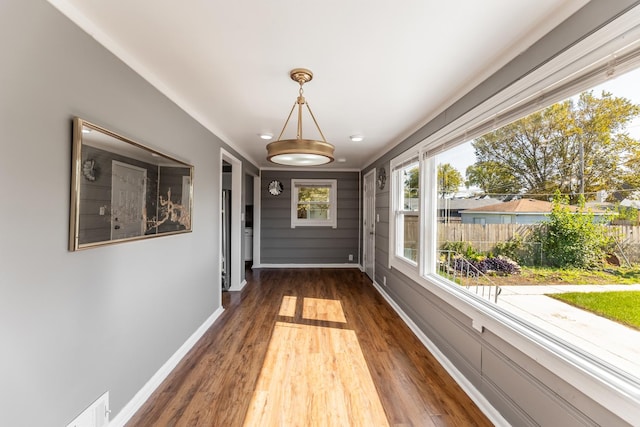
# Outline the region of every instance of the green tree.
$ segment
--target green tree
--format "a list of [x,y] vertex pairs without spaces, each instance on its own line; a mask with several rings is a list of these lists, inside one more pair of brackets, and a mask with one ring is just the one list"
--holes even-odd
[[618,188],[631,170],[626,164],[634,153],[640,154],[640,143],[629,136],[625,128],[634,118],[640,115],[640,107],[621,97],[614,97],[611,93],[603,92],[601,97],[595,97],[591,91],[581,93],[577,99],[560,102],[476,139],[473,143],[477,160],[476,167],[490,166],[497,163],[518,182],[518,187],[528,194],[540,194],[542,199],[558,190],[564,194],[574,194],[573,201],[577,199],[582,180],[585,193],[594,193],[599,190]]
[[478,186],[484,193],[493,194],[515,194],[519,193],[521,189],[519,181],[513,175],[504,165],[496,161],[477,162],[466,169],[466,180],[465,184],[467,187]]
[[404,194],[405,200],[416,199],[419,197],[419,168],[416,164],[416,166],[404,171]]
[[438,190],[443,199],[448,194],[455,193],[463,183],[463,178],[459,171],[450,164],[448,162],[443,164],[438,164],[437,168]]
[[579,196],[578,207],[573,210],[568,205],[568,198],[556,192],[553,202],[553,208],[548,220],[543,223],[539,231],[539,238],[542,244],[542,248],[548,263],[556,267],[596,268],[602,266],[607,252],[610,248],[612,241],[608,234],[606,225],[595,221],[593,213],[585,208],[583,196]]
[[329,211],[329,188],[325,187],[301,187],[298,191],[298,195],[297,218],[321,218],[326,219]]
[[622,182],[622,187],[625,188],[640,189],[640,147],[633,146],[629,148],[629,152],[623,166],[623,173],[621,178]]

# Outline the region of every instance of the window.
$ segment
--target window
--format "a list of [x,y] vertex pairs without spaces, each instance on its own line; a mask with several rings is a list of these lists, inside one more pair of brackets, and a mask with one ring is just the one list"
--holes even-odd
[[304,180],[292,179],[291,222],[291,228],[302,226],[325,226],[337,228],[337,180]]
[[[634,82],[640,81],[640,67],[601,84],[585,88],[565,99],[532,112],[463,143],[429,157],[438,170],[447,168],[465,175],[465,185],[458,188],[461,204],[448,204],[449,209],[463,205],[461,223],[438,221],[435,252],[426,254],[436,268],[422,271],[423,279],[434,280],[481,300],[486,312],[502,312],[523,320],[533,332],[552,337],[552,343],[569,349],[590,375],[613,370],[633,388],[640,384],[640,363],[630,361],[629,340],[637,340],[638,332],[629,333],[629,327],[606,317],[622,315],[629,308],[617,308],[604,315],[577,308],[559,298],[559,294],[573,295],[576,300],[595,299],[597,294],[610,292],[621,307],[628,295],[613,293],[626,283],[621,276],[640,274],[640,242],[626,238],[623,247],[606,237],[631,235],[640,224],[638,209],[633,216],[633,224],[616,225],[621,199],[629,200],[640,197],[637,184],[640,180],[634,152],[640,154],[640,89]],[[552,212],[557,202],[566,209],[565,215],[554,216]],[[557,224],[551,233],[542,223],[557,217]],[[438,189],[440,179],[433,174],[426,184]],[[612,253],[621,254],[610,264],[602,261]],[[452,212],[445,212],[439,217],[450,217]],[[573,127],[565,125],[568,116]],[[587,208],[579,210],[582,202]],[[615,195],[606,200],[606,194]]]
[[[590,333],[576,338],[562,332],[562,326],[539,323],[545,312],[532,313],[533,306],[510,309],[507,292],[500,293],[490,274],[480,274],[478,265],[499,251],[521,250],[531,264],[539,265],[547,255],[539,242],[522,239],[522,234],[512,241],[505,238],[507,232],[523,233],[526,227],[548,218],[541,206],[554,197],[549,188],[557,189],[573,203],[581,192],[593,201],[602,190],[613,189],[617,195],[629,188],[640,191],[640,118],[629,115],[622,126],[614,124],[611,134],[580,141],[580,136],[588,132],[563,132],[563,126],[547,126],[553,110],[570,117],[565,101],[588,106],[592,100],[579,97],[580,92],[592,90],[595,97],[604,98],[603,90],[640,106],[640,93],[636,82],[640,80],[640,48],[632,41],[640,39],[640,25],[636,29],[640,8],[635,8],[636,18],[627,17],[627,29],[611,24],[603,31],[539,68],[434,133],[408,152],[391,161],[392,181],[390,200],[390,239],[389,264],[470,317],[477,327],[485,326],[520,348],[552,372],[623,417],[640,400],[640,364],[619,358],[607,359],[611,349],[610,341],[598,343],[594,338],[612,339],[613,333]],[[530,120],[525,135],[537,137],[515,157],[516,150],[508,147],[522,141],[505,131],[520,120]],[[517,180],[527,167],[537,168],[535,179]],[[420,174],[419,189],[409,183],[412,170]],[[547,306],[561,302],[538,293],[536,300],[546,298]],[[458,179],[453,168],[463,177],[456,189],[447,187]],[[634,36],[616,37],[631,28]],[[466,284],[462,278],[463,271],[474,283]],[[588,130],[599,131],[603,122],[599,122]],[[622,338],[622,346],[638,338]],[[503,167],[510,155],[513,161],[509,168]],[[598,111],[608,100],[587,111]],[[572,121],[589,120],[589,113]],[[510,267],[500,261],[488,265]],[[496,143],[500,138],[507,145],[500,148]],[[634,108],[619,108],[623,115]],[[411,200],[414,195],[421,200],[414,205]],[[483,185],[482,194],[472,194]],[[495,238],[502,246],[496,251]],[[418,239],[410,239],[417,230]],[[471,146],[471,141],[485,145]],[[490,204],[503,203],[499,208]]]
[[393,207],[395,224],[395,246],[393,250],[393,254],[406,262],[408,261],[413,266],[417,265],[418,258],[419,238],[419,207],[420,203],[419,180],[419,163],[417,157],[411,157],[403,161],[392,165],[392,185],[395,190],[395,199]]

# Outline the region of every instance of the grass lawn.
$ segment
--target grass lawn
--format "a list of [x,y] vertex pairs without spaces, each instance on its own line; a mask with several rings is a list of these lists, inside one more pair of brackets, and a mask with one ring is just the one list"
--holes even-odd
[[555,294],[546,294],[548,296],[604,317],[635,328],[640,330],[640,291],[611,291],[609,292],[594,292],[582,293],[578,292]]
[[610,284],[633,284],[640,283],[640,268],[613,267],[602,270],[594,271],[575,269],[561,269],[545,267],[522,267],[521,274],[517,275],[503,276],[494,276],[490,277],[491,281],[501,286],[514,285],[541,285],[574,284],[591,284],[595,285]]

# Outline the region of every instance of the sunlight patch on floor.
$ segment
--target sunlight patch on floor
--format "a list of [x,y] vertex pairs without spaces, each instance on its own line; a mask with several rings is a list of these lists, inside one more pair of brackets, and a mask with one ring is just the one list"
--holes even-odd
[[279,314],[280,316],[289,317],[294,317],[296,308],[297,301],[297,297],[293,296],[284,296],[280,307]]
[[[388,422],[354,330],[325,327],[284,322],[276,322],[261,372],[244,423],[244,427],[265,426],[389,426]],[[346,322],[340,301],[305,298],[303,305],[303,318],[338,322]],[[280,312],[291,313],[291,306],[295,307],[295,297],[284,297]]]
[[338,300],[321,299],[313,298],[304,298],[302,317],[305,319],[346,323],[346,319],[340,301]]

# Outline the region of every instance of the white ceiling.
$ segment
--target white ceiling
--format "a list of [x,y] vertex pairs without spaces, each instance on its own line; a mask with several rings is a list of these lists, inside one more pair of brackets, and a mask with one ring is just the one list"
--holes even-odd
[[[519,54],[585,4],[588,0],[400,0],[238,0],[160,0],[154,1],[106,0],[48,0],[211,131],[261,168],[277,166],[266,161],[266,142],[257,137],[260,132],[270,132],[277,137],[298,94],[298,84],[289,79],[289,70],[299,67],[310,68],[314,74],[313,80],[304,86],[306,98],[328,142],[336,145],[336,162],[320,168],[360,169],[418,129],[468,91]],[[304,115],[304,136],[317,139],[311,118]],[[288,125],[285,137],[295,137],[295,122]],[[364,142],[350,142],[349,135],[363,134]]]

